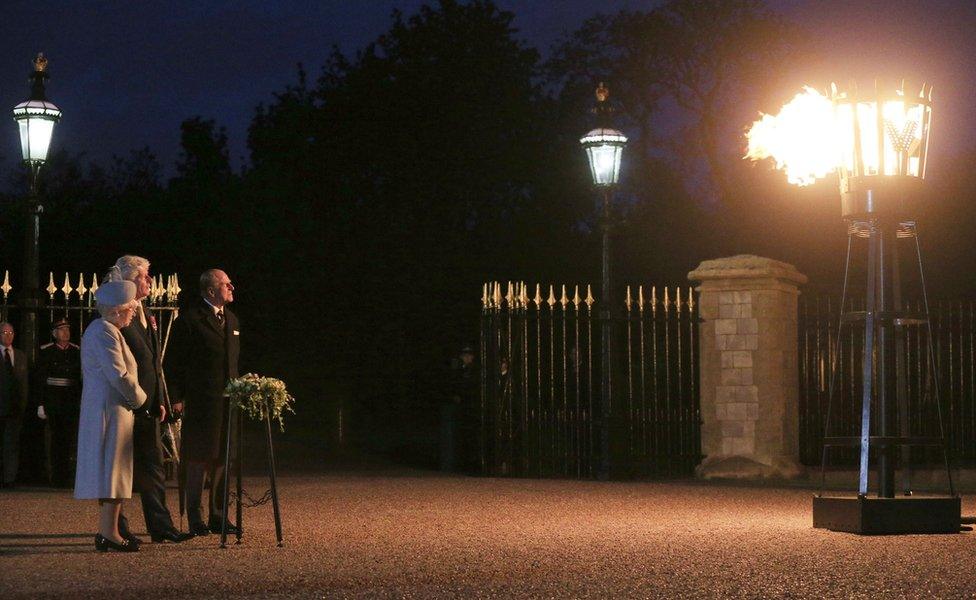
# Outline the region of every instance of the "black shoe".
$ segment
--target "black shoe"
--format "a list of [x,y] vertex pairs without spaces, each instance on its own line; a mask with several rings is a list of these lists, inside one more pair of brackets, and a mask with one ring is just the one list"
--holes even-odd
[[[210,520],[209,524],[210,531],[215,534],[221,534],[222,530],[222,521],[218,520]],[[232,522],[228,521],[227,526],[227,535],[236,535],[239,533],[243,532],[235,525]]]
[[144,541],[133,534],[132,534],[127,525],[127,520],[120,519],[118,523],[119,532],[120,536],[126,540],[131,544],[133,544],[137,547]]
[[166,541],[176,543],[180,543],[194,537],[194,534],[189,532],[184,533],[173,528],[157,534],[155,533],[151,534],[151,539],[153,543],[162,543]]
[[139,549],[138,545],[132,543],[127,539],[123,539],[122,543],[116,543],[96,533],[95,540],[95,547],[98,552],[106,552],[110,550],[121,552],[137,552]]
[[206,536],[210,534],[210,528],[205,524],[201,522],[189,524],[188,532],[194,536]]
[[137,548],[143,543],[142,539],[129,532],[121,533],[120,534],[128,543],[133,545],[137,547]]

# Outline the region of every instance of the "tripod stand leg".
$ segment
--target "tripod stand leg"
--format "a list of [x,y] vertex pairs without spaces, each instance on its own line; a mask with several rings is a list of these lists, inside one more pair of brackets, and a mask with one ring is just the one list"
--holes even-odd
[[276,479],[275,462],[272,437],[270,411],[268,411],[266,418],[267,440],[268,444],[270,480],[277,541],[279,547],[283,546],[283,540],[279,501],[277,492]]
[[233,417],[233,408],[228,398],[227,403],[226,438],[224,462],[223,483],[222,514],[220,548],[226,548],[226,543],[228,526],[229,492],[230,458]]
[[[895,387],[897,418],[899,429],[899,435],[904,438],[910,437],[911,430],[909,421],[907,367],[906,351],[907,341],[907,333],[904,327],[896,324],[894,328],[895,375],[896,381]],[[901,282],[900,261],[897,234],[892,240],[891,247],[892,297],[894,312],[899,313],[904,309],[901,293]],[[911,445],[902,445],[900,448],[903,483],[903,492],[905,496],[912,496],[912,465],[911,461],[912,449]],[[909,233],[914,234],[914,229],[908,229]]]
[[237,446],[236,491],[236,521],[237,525],[236,540],[235,544],[240,544],[243,536],[243,508],[242,504],[243,492],[242,478],[243,464],[243,411],[237,409]]
[[[828,437],[832,406],[838,369],[838,363],[842,346],[841,341],[844,311],[847,304],[847,299],[851,259],[851,252],[854,239],[856,234],[853,230],[849,230],[843,290],[839,311],[838,325],[834,353],[830,361],[830,379],[828,391],[826,414],[823,424],[824,432],[824,438]],[[825,488],[825,475],[828,447],[825,443],[822,448],[821,481],[819,496],[823,496]]]
[[923,268],[916,224],[915,242],[925,311],[927,318],[927,337],[928,363],[934,387],[940,435],[942,439],[942,452],[947,478],[950,496],[956,496],[952,475],[945,432],[941,402],[942,397],[939,382],[939,372],[934,349],[933,332]]
[[871,407],[874,367],[875,325],[877,321],[877,300],[876,296],[877,280],[876,267],[880,233],[875,222],[869,224],[870,230],[867,275],[867,297],[862,374],[863,387],[862,394],[862,408],[858,496],[863,497],[867,496],[870,441]]

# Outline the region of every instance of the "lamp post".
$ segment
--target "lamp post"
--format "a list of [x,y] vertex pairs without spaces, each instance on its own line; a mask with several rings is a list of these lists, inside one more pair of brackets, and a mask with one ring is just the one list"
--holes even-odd
[[628,139],[623,133],[610,127],[612,108],[607,101],[609,97],[609,90],[601,83],[596,91],[597,104],[594,111],[597,116],[597,127],[580,139],[589,163],[593,183],[602,193],[601,227],[602,239],[602,287],[600,317],[602,352],[601,377],[600,460],[598,477],[604,480],[609,478],[610,465],[609,438],[609,426],[612,403],[612,332],[610,229],[610,202],[613,189],[618,184],[621,158]]
[[33,61],[34,69],[30,76],[31,91],[30,98],[14,107],[13,116],[19,127],[23,160],[29,169],[29,191],[27,217],[27,230],[25,250],[25,284],[22,304],[23,314],[21,333],[24,349],[32,363],[36,356],[37,338],[37,314],[41,301],[39,290],[39,219],[43,208],[38,199],[37,178],[40,168],[46,161],[55,124],[59,122],[62,113],[58,107],[47,100],[45,92],[45,80],[49,77],[46,71],[48,61],[40,52]]
[[[959,531],[961,502],[954,492],[945,443],[931,324],[915,216],[925,191],[924,183],[932,118],[931,86],[918,89],[886,88],[876,83],[870,88],[839,92],[834,85],[832,97],[840,164],[840,191],[843,217],[848,223],[848,247],[842,311],[846,306],[853,242],[866,239],[867,251],[865,309],[843,313],[840,327],[864,324],[861,385],[860,435],[830,436],[830,402],[833,398],[836,364],[832,375],[825,428],[822,470],[826,464],[827,448],[834,446],[852,446],[860,449],[857,498],[823,497],[823,489],[813,502],[814,527],[861,533],[918,533]],[[908,410],[909,396],[906,368],[906,330],[915,326],[927,331],[927,366],[931,374],[940,435],[911,432]],[[948,481],[949,497],[912,498],[910,460],[912,446],[941,446]],[[902,302],[898,240],[913,241],[923,298],[923,313],[908,313]],[[904,496],[895,497],[895,449],[900,449]],[[870,457],[873,450],[876,456],[877,498],[868,498]]]

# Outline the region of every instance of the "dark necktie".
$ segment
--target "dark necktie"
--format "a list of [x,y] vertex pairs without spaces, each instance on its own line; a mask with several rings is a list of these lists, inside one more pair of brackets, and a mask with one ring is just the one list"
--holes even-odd
[[4,357],[5,368],[6,367],[12,370],[13,367],[9,349],[5,347],[3,351]]
[[219,324],[219,325],[223,326],[225,321],[224,314],[222,310],[221,310],[216,313],[216,317]]

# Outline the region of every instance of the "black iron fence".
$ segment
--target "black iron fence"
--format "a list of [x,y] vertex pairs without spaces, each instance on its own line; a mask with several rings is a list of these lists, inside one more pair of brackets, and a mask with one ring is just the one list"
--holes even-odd
[[[976,376],[974,346],[976,339],[976,304],[972,301],[943,301],[929,304],[936,370],[930,367],[927,354],[928,330],[926,326],[904,327],[905,359],[908,394],[908,419],[911,435],[940,436],[936,388],[937,381],[945,430],[945,439],[951,458],[957,463],[976,463]],[[801,298],[799,309],[799,379],[800,445],[801,463],[819,466],[831,378],[835,377],[835,392],[831,404],[830,435],[860,435],[861,379],[863,328],[845,326],[838,345],[839,301],[835,298],[821,297]],[[828,465],[855,465],[857,448],[835,448],[828,454]],[[942,457],[938,448],[913,450],[912,463],[941,465]],[[920,314],[925,312],[920,300],[905,303],[908,311]],[[862,300],[851,301],[848,311],[863,310]],[[879,411],[872,407],[872,417],[875,421]],[[871,422],[872,431],[876,431],[879,423]]]
[[[550,286],[546,297],[540,284],[531,289],[523,283],[484,285],[480,356],[482,361],[480,432],[481,467],[489,475],[590,478],[596,476],[601,450],[601,321],[590,286]],[[642,286],[626,289],[625,301],[613,312],[612,389],[608,423],[611,477],[689,476],[700,460],[699,357],[697,299],[691,290],[650,288],[648,295]]]
[[[48,295],[47,301],[41,306],[37,319],[39,330],[44,331],[47,324],[58,318],[68,318],[79,340],[85,328],[97,315],[94,296],[99,284],[99,277],[93,273],[88,280],[85,274],[79,273],[76,278],[67,273],[56,278],[52,271],[49,275],[47,287],[41,291]],[[145,300],[146,306],[156,322],[164,342],[168,339],[168,334],[177,311],[177,303],[181,290],[177,275],[162,276],[158,274],[153,280],[149,296]],[[9,271],[5,271],[0,288],[0,321],[10,321],[17,327],[21,309],[12,299],[16,294],[10,280]],[[51,341],[42,333],[39,337],[39,344]]]

